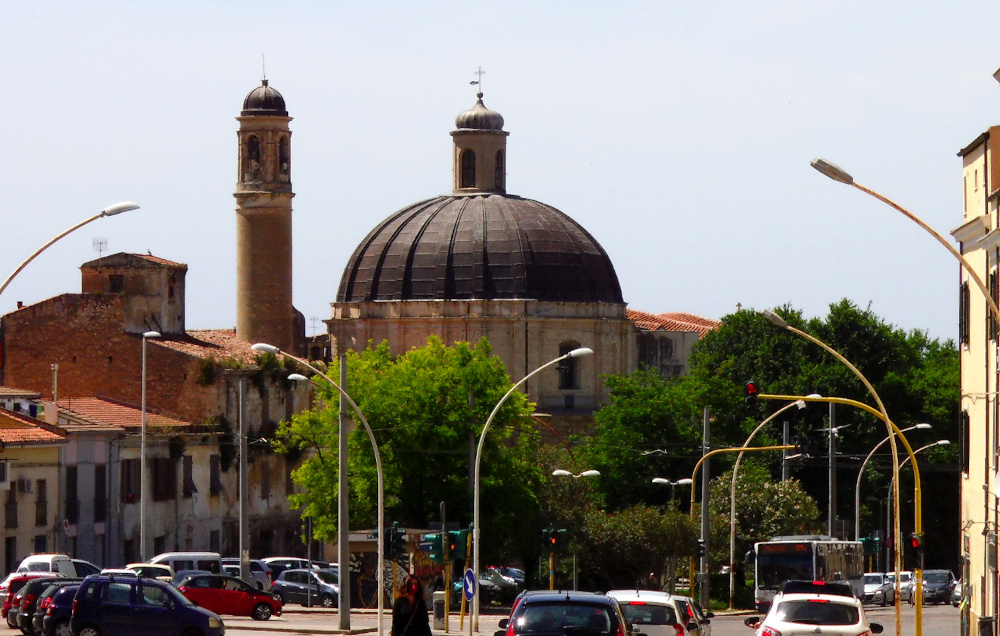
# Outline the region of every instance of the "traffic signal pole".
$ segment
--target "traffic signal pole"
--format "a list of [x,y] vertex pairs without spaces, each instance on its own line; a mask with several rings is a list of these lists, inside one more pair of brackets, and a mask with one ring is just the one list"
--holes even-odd
[[550,550],[549,557],[549,590],[555,590],[555,552]]

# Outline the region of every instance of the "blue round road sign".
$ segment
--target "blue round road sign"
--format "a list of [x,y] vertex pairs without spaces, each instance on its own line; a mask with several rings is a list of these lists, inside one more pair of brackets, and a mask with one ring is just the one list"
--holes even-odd
[[464,585],[463,583],[464,594],[467,601],[471,601],[475,597],[477,589],[477,583],[475,575],[472,569],[467,569],[464,575]]

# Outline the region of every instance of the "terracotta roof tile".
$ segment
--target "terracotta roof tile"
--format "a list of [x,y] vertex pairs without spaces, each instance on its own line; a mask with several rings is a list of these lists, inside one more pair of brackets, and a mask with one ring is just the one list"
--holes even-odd
[[33,443],[44,444],[64,441],[65,436],[57,432],[58,428],[49,426],[40,421],[20,413],[0,408],[0,440],[3,444],[18,443]]
[[628,308],[625,315],[640,329],[650,331],[662,330],[669,331],[697,332],[700,338],[710,331],[718,328],[721,322],[691,314],[680,312],[671,312],[659,314],[653,314]]
[[258,354],[251,349],[251,343],[238,339],[234,329],[221,329],[219,330],[189,330],[184,335],[174,334],[164,334],[163,338],[149,341],[150,346],[160,346],[175,350],[199,358],[233,359],[246,364],[254,365]]
[[29,399],[37,399],[41,397],[40,393],[36,391],[4,386],[0,385],[0,397],[8,398],[17,397]]
[[[74,397],[61,399],[57,403],[59,408],[82,416],[92,421],[120,427],[129,430],[141,429],[142,410],[105,399],[96,397]],[[147,411],[146,416],[147,428],[191,428],[191,423]]]

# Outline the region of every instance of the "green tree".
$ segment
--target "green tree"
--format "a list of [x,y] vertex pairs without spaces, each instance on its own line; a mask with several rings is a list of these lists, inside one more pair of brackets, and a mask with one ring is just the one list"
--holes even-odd
[[[438,518],[440,501],[447,502],[448,520],[468,524],[472,519],[471,462],[479,433],[490,412],[512,384],[499,358],[493,356],[485,338],[477,344],[457,343],[450,348],[434,337],[426,344],[393,359],[386,342],[348,355],[348,391],[372,427],[382,458],[386,499],[386,520],[421,528]],[[537,436],[520,434],[534,407],[523,393],[515,392],[507,399],[492,424],[484,445],[480,483],[483,544],[481,552],[485,560],[506,553],[520,554],[531,541],[533,526],[525,527],[524,520],[536,521],[538,503],[535,495],[542,476],[531,458]],[[297,414],[280,428],[276,442],[278,451],[310,451],[292,476],[305,492],[290,496],[292,504],[313,518],[316,535],[328,539],[335,537],[337,502],[337,407],[340,396],[325,383],[318,384],[316,409]],[[360,425],[349,436],[350,503],[353,524],[373,526],[376,520],[377,476],[371,444]]]

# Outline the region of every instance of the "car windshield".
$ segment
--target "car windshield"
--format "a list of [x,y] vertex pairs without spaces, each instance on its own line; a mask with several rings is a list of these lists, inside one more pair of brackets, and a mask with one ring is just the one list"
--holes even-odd
[[314,576],[319,579],[323,582],[329,584],[338,584],[338,578],[337,574],[331,571],[327,570],[319,570],[313,572]]
[[514,632],[518,634],[535,634],[579,632],[591,634],[601,633],[606,634],[611,631],[612,620],[607,608],[590,605],[567,603],[529,604],[515,620]]
[[945,572],[928,572],[930,573],[925,573],[924,578],[925,582],[939,584],[948,582],[948,574]]
[[882,575],[878,574],[864,574],[864,582],[866,585],[871,584],[881,584],[883,581]]
[[779,621],[801,624],[818,625],[856,625],[859,621],[859,612],[856,606],[832,602],[822,599],[810,599],[806,600],[793,600],[781,602],[775,610],[775,618]]
[[626,619],[634,625],[671,625],[676,624],[676,618],[672,607],[661,605],[656,605],[639,602],[622,603],[621,608]]

